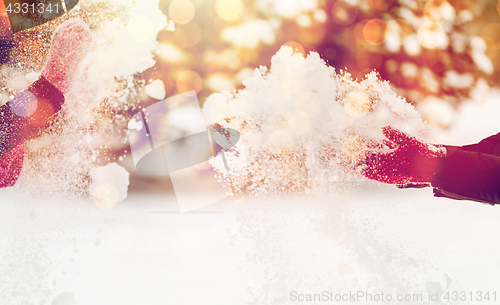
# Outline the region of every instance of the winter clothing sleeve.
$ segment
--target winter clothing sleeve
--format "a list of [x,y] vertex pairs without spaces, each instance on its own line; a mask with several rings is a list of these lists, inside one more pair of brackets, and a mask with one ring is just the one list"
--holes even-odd
[[439,160],[436,169],[432,182],[434,189],[434,195],[438,197],[446,197],[461,200],[471,200],[491,204],[500,204],[500,133],[487,138],[476,144],[459,147],[455,146],[444,146],[447,151],[446,157]]

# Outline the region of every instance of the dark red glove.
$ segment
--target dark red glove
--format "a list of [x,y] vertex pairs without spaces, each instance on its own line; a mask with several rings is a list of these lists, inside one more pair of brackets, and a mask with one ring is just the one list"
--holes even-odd
[[427,183],[431,183],[434,175],[439,158],[444,157],[446,152],[444,148],[440,148],[436,146],[422,142],[407,134],[389,126],[383,127],[383,133],[390,142],[394,148],[389,150],[385,149],[380,150],[374,149],[369,149],[363,162],[364,166],[363,171],[363,175],[370,179],[385,183],[402,185],[410,183],[414,184]]
[[29,114],[30,103],[23,99],[23,92],[6,104],[0,107],[0,188],[13,186],[20,174],[24,158],[25,150],[22,144],[31,139],[38,137],[50,122],[52,116],[60,110],[64,101],[64,93],[68,92],[77,76],[80,63],[88,53],[92,39],[91,33],[87,25],[79,19],[73,19],[64,22],[55,30],[48,58],[41,72],[42,76],[26,90],[36,97],[37,105],[34,113]]
[[23,166],[25,151],[24,147],[22,145],[18,145],[0,159],[0,188],[9,187],[14,185],[19,177]]

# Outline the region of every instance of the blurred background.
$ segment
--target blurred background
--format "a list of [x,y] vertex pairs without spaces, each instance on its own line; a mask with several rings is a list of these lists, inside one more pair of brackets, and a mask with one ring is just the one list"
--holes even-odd
[[[347,70],[354,79],[362,80],[368,72],[376,70],[382,79],[389,81],[397,93],[417,108],[430,128],[441,131],[452,128],[458,114],[460,105],[466,101],[480,102],[491,86],[496,86],[500,62],[497,52],[500,47],[500,2],[484,0],[479,1],[403,0],[223,0],[164,0],[159,2],[161,10],[167,17],[169,25],[157,35],[158,44],[154,52],[156,65],[135,77],[145,84],[145,94],[138,93],[141,106],[146,107],[163,98],[191,90],[196,90],[201,105],[212,92],[243,88],[242,81],[251,75],[252,70],[262,65],[269,67],[271,57],[285,44],[305,55],[311,51],[318,52],[327,63],[339,70]],[[139,186],[141,190],[151,188],[152,178],[143,177],[146,183]]]
[[161,9],[172,23],[158,35],[158,45],[155,51],[157,65],[140,76],[148,82],[161,79],[167,96],[194,89],[202,102],[212,92],[227,89],[242,88],[241,81],[250,75],[253,69],[262,65],[269,66],[271,57],[283,45],[289,45],[305,55],[311,51],[318,52],[325,61],[338,70],[345,69],[360,81],[371,70],[378,71],[382,79],[389,81],[399,94],[418,107],[430,127],[437,129],[447,128],[453,120],[454,109],[467,98],[478,99],[486,88],[497,83],[500,60],[496,52],[500,47],[500,19],[498,2],[489,0],[472,1],[462,0],[451,1],[431,0],[427,1],[401,0],[258,0],[254,1],[236,0],[175,0],[160,2]]

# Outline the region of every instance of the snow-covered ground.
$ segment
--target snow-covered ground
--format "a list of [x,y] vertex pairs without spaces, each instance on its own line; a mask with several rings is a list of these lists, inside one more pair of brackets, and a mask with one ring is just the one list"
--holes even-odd
[[[226,200],[194,212],[179,214],[174,197],[145,195],[131,196],[111,210],[102,211],[89,202],[75,202],[39,200],[18,194],[14,191],[2,190],[0,225],[1,229],[0,274],[2,304],[240,304],[290,304],[294,290],[300,294],[329,292],[342,293],[364,291],[374,294],[422,294],[425,300],[429,292],[464,291],[496,291],[500,272],[500,212],[498,208],[475,203],[433,198],[430,189],[400,190],[388,185],[320,198],[289,198],[250,200]],[[430,304],[425,302],[392,302],[392,304]],[[376,304],[359,300],[356,304]],[[460,304],[479,304],[473,301]]]

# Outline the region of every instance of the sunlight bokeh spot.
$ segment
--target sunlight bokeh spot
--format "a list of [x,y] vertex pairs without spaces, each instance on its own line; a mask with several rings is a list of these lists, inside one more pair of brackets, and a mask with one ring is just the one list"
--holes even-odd
[[335,22],[340,25],[345,26],[352,24],[356,18],[358,14],[358,9],[342,1],[337,1],[333,6],[331,12],[332,17]]
[[380,19],[375,18],[370,20],[364,25],[363,30],[363,36],[366,41],[370,44],[375,45],[379,45],[384,43],[386,35],[387,27],[386,22]]
[[176,84],[178,92],[183,93],[183,92],[187,92],[193,90],[197,92],[201,91],[202,85],[202,80],[199,74],[193,71],[181,71],[177,76]]
[[435,22],[427,22],[420,26],[418,33],[418,40],[420,44],[424,47],[430,49],[434,49],[443,46],[447,39],[447,35],[441,25]]
[[193,18],[195,14],[195,8],[193,4],[190,0],[174,0],[170,3],[168,11],[170,18],[177,24],[186,24],[190,22]]
[[215,3],[215,8],[218,15],[218,16],[227,21],[233,21],[239,19],[243,13],[244,9],[244,6],[241,0],[217,0]]

